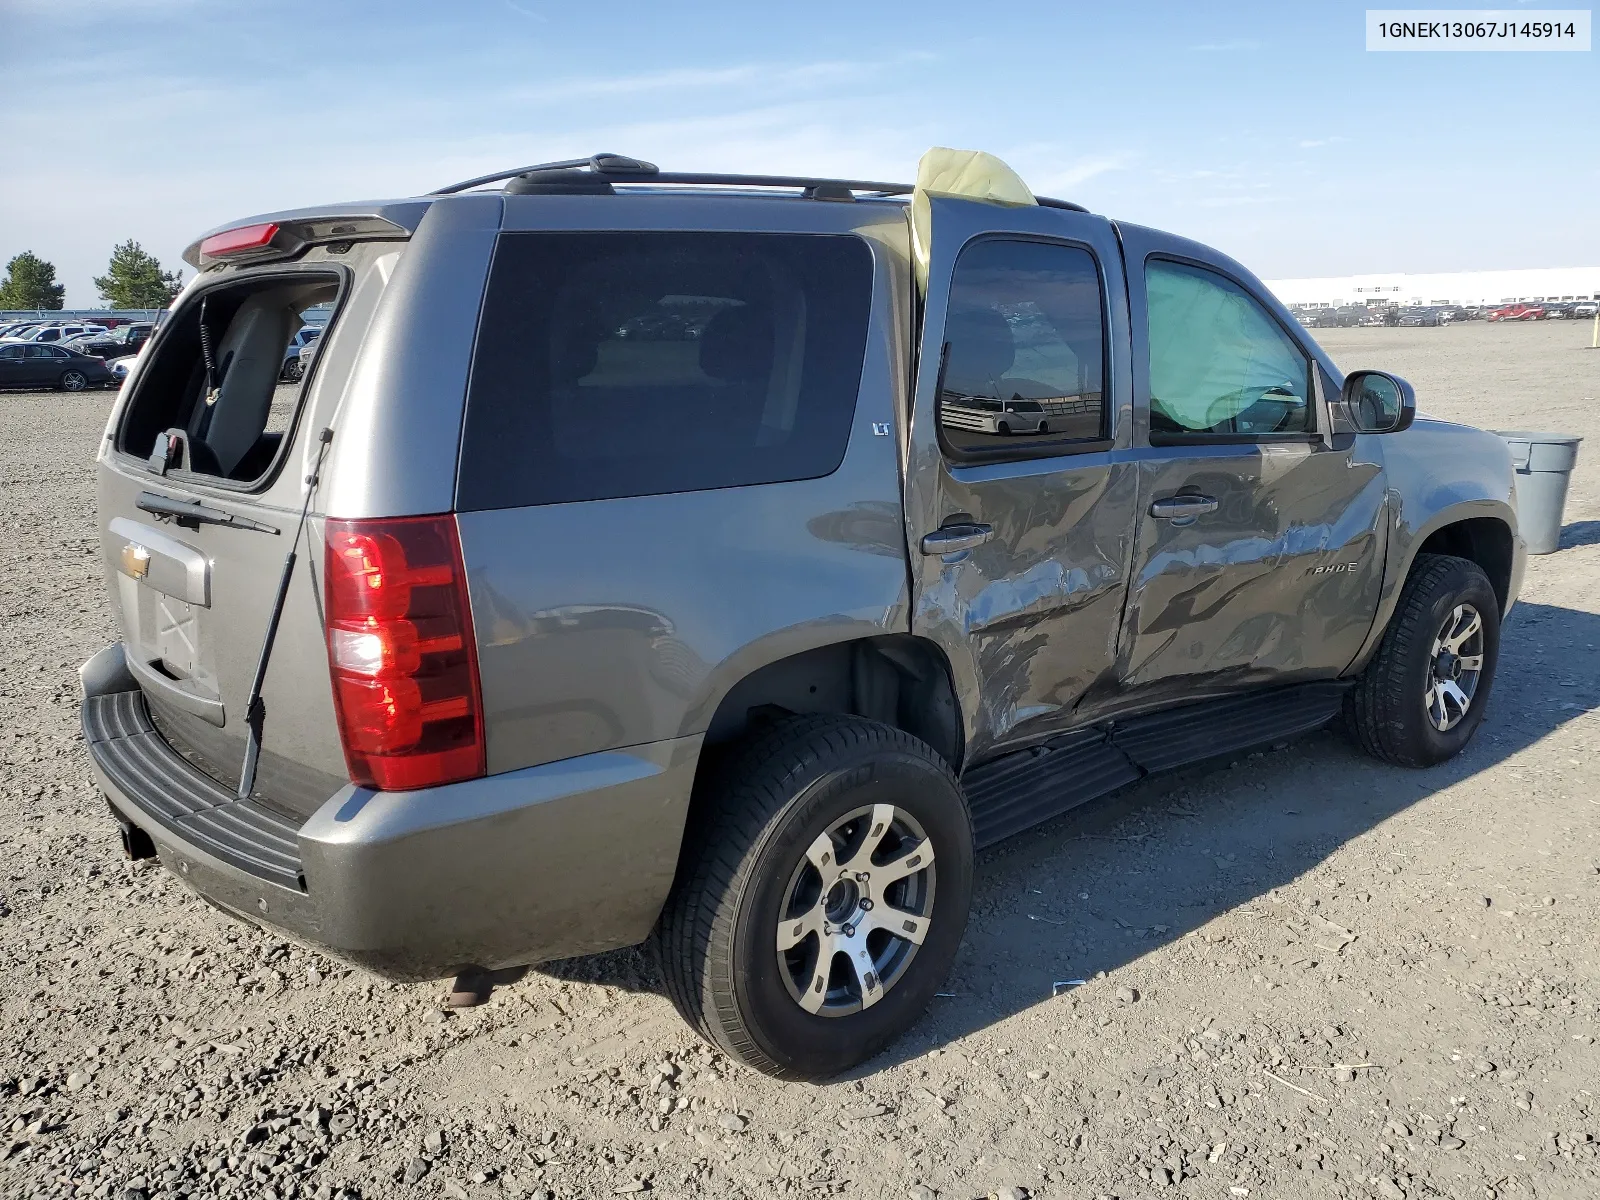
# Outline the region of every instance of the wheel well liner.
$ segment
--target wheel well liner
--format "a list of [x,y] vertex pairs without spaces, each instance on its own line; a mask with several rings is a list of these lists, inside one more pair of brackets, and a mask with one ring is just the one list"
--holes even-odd
[[1495,517],[1474,517],[1448,524],[1432,532],[1418,548],[1417,555],[1428,553],[1450,555],[1467,559],[1477,564],[1488,577],[1503,614],[1507,607],[1513,567],[1514,545],[1511,529],[1505,521]]
[[739,681],[723,697],[706,730],[706,746],[719,746],[742,739],[754,726],[774,716],[845,712],[890,724],[926,742],[958,771],[964,750],[961,716],[948,663],[942,651],[933,642],[908,634],[891,634],[829,644],[766,664]]

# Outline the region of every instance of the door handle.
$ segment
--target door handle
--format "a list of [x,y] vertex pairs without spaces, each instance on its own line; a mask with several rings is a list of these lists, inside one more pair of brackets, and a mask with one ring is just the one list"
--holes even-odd
[[923,554],[933,556],[949,555],[969,550],[991,539],[995,532],[990,524],[971,522],[960,522],[945,525],[923,537],[920,544]]
[[1191,519],[1216,511],[1219,506],[1218,501],[1212,497],[1200,495],[1177,495],[1156,500],[1151,504],[1150,515],[1160,519]]

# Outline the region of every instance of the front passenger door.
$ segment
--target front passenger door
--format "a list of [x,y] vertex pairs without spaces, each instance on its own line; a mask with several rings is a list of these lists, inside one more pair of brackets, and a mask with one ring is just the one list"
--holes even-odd
[[1264,299],[1259,283],[1224,257],[1198,258],[1196,245],[1131,227],[1125,229],[1134,335],[1136,427],[1143,446],[1135,566],[1120,654],[1123,700],[1154,706],[1254,686],[1336,677],[1357,655],[1374,618],[1383,571],[1385,492],[1381,463],[1365,455],[1352,435],[1330,430],[1331,412],[1319,393],[1317,365],[1288,314]]
[[11,388],[24,386],[24,364],[23,360],[24,346],[20,344],[0,345],[0,388]]

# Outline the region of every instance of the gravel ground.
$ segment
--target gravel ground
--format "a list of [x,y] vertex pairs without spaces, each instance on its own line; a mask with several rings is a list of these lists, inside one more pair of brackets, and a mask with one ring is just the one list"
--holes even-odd
[[637,952],[545,967],[465,1012],[442,1011],[443,986],[392,987],[221,916],[156,867],[123,863],[78,738],[74,667],[114,636],[96,563],[90,460],[109,396],[0,395],[0,620],[0,1193],[8,1197],[564,1197],[618,1195],[1008,1197],[1592,1197],[1600,1193],[1600,1060],[1595,930],[1600,898],[1600,470],[1600,351],[1588,352],[1588,325],[1328,331],[1325,341],[1344,366],[1388,366],[1414,379],[1428,411],[1481,424],[1587,433],[1561,552],[1532,560],[1485,728],[1460,760],[1423,773],[1378,766],[1331,733],[1144,783],[983,855],[969,934],[944,997],[902,1044],[848,1079],[819,1087],[777,1084],[733,1067],[686,1033]]

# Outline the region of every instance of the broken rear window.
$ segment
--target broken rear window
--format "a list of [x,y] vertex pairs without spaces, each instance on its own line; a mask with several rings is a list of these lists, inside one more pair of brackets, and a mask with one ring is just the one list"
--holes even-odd
[[332,303],[340,290],[341,276],[335,272],[305,272],[246,278],[215,286],[193,297],[170,319],[139,378],[118,430],[117,448],[124,453],[151,462],[154,467],[246,486],[265,479],[271,472],[296,415],[311,364],[300,360],[297,335],[310,311]]

